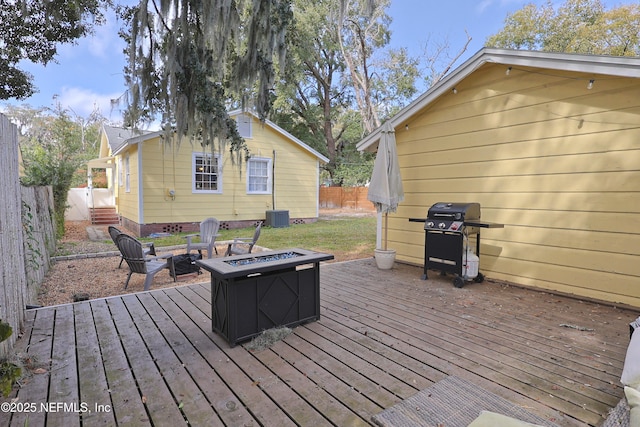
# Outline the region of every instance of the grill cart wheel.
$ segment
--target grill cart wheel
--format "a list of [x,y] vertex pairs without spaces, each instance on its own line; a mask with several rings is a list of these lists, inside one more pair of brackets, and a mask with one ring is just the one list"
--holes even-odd
[[485,278],[483,274],[482,273],[478,273],[478,274],[474,279],[475,282],[477,283],[481,283],[483,282]]
[[464,281],[460,276],[456,276],[453,281],[454,286],[457,288],[462,288],[464,285]]

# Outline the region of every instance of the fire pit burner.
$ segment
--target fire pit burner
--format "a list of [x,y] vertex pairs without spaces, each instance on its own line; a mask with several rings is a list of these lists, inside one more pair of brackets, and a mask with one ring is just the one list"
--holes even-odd
[[239,259],[233,260],[223,261],[227,264],[233,266],[241,266],[259,263],[278,261],[295,258],[303,255],[296,252],[291,251],[287,252],[261,256],[254,256],[250,258]]

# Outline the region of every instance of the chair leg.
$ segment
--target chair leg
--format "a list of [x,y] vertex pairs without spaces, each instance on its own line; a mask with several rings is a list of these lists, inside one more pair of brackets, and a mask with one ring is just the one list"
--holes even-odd
[[120,262],[118,268],[121,268],[122,264],[124,260],[123,256],[122,258],[121,256]]
[[154,277],[156,273],[147,273],[145,278],[144,287],[144,291],[148,291],[149,290]]
[[129,281],[133,273],[134,272],[130,271],[125,282],[125,284],[124,289],[126,290],[128,286]]

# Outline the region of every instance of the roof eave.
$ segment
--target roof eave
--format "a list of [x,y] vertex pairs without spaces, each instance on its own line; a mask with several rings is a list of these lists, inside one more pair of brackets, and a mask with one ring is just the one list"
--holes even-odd
[[[605,75],[623,77],[640,78],[640,57],[622,57],[529,51],[505,49],[483,48],[440,81],[433,86],[389,120],[395,130],[411,116],[445,93],[449,92],[453,87],[485,63],[493,63],[511,66],[522,66]],[[374,151],[380,138],[381,126],[355,145],[358,151]]]

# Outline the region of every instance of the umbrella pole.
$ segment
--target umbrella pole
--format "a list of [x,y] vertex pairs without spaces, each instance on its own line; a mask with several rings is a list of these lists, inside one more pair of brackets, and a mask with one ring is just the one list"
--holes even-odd
[[389,212],[385,213],[385,217],[384,236],[384,249],[386,252],[387,248],[388,228],[388,213]]

